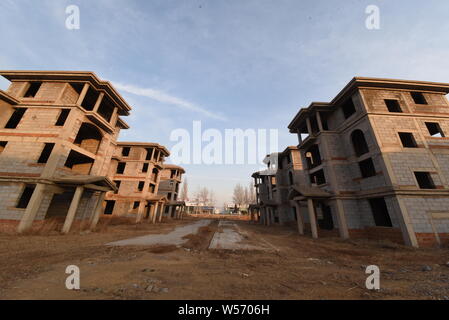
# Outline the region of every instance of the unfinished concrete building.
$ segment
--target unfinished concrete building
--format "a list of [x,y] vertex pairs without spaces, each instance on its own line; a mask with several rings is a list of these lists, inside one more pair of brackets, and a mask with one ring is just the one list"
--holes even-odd
[[153,222],[160,221],[162,216],[167,199],[165,195],[158,194],[162,171],[165,157],[169,156],[169,152],[165,147],[155,143],[127,142],[119,142],[112,157],[111,164],[109,168],[109,175],[116,185],[117,191],[107,193],[104,211],[105,215],[128,217],[135,218],[136,222],[146,221]]
[[185,208],[185,202],[180,200],[179,199],[179,188],[182,181],[182,175],[186,172],[183,168],[179,166],[171,164],[164,164],[161,174],[161,180],[159,185],[158,194],[167,198],[167,202],[165,207],[164,214],[165,215],[170,218],[181,219],[183,215]]
[[33,71],[0,71],[1,75],[11,81],[9,88],[0,94],[0,216],[2,229],[15,229],[22,232],[41,225],[48,220],[61,221],[61,232],[68,233],[74,222],[94,229],[101,212],[105,193],[110,190],[115,190],[115,186],[107,177],[111,159],[119,131],[128,127],[120,117],[128,115],[131,108],[109,82],[101,81],[93,72]]
[[289,125],[290,132],[298,134],[302,166],[302,176],[307,178],[290,192],[288,198],[297,213],[299,232],[311,234],[314,238],[330,234],[338,235],[343,238],[358,237],[377,239],[386,239],[416,247],[421,246],[447,245],[449,241],[449,183],[449,103],[445,95],[449,92],[449,84],[428,82],[355,77],[330,103],[315,102],[299,111]]
[[300,153],[296,146],[289,146],[282,152],[269,155],[263,161],[267,164],[267,170],[257,172],[252,175],[256,192],[256,203],[250,205],[249,210],[253,220],[259,220],[266,225],[270,225],[274,223],[278,223],[282,225],[296,224],[297,219],[296,214],[296,208],[291,203],[289,199],[289,194],[296,188],[304,188],[304,178]]

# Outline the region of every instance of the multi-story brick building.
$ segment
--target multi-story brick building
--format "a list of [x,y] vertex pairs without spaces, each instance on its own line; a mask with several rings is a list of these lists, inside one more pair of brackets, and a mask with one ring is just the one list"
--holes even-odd
[[104,214],[109,215],[129,217],[135,217],[137,222],[145,220],[155,222],[161,219],[167,199],[165,195],[158,194],[159,186],[163,172],[163,164],[165,157],[169,156],[169,152],[165,147],[155,143],[125,142],[118,142],[115,150],[109,170],[109,175],[115,183],[117,191],[107,193]]
[[182,175],[186,172],[183,168],[179,166],[171,164],[164,164],[163,169],[161,173],[161,179],[158,194],[167,198],[167,202],[164,214],[171,218],[182,218],[182,215],[185,209],[185,202],[180,200],[179,199],[179,191],[180,185],[182,181]]
[[252,175],[256,192],[256,204],[252,204],[250,208],[251,213],[255,213],[262,219],[262,223],[269,225],[273,223],[279,223],[282,225],[296,223],[296,211],[294,205],[293,207],[288,197],[291,191],[297,186],[304,186],[304,180],[300,152],[296,146],[289,146],[282,152],[269,155],[263,161],[267,164],[267,170],[257,172]]
[[299,176],[308,178],[295,184],[288,197],[296,211],[300,233],[309,232],[315,237],[338,231],[341,238],[360,237],[394,240],[414,247],[449,243],[449,137],[449,103],[445,95],[449,92],[449,84],[428,82],[356,77],[330,103],[314,102],[307,108],[302,108],[289,125],[290,132],[298,134],[301,159],[303,168]]
[[107,177],[115,142],[120,130],[129,127],[120,117],[128,115],[131,108],[109,82],[103,81],[91,72],[35,71],[0,71],[1,75],[12,82],[6,92],[1,92],[0,127],[0,215],[2,227],[15,227],[21,233],[49,218],[63,221],[62,232],[67,233],[75,221],[91,227],[95,227],[102,209],[102,204],[106,191],[115,190],[115,186]]

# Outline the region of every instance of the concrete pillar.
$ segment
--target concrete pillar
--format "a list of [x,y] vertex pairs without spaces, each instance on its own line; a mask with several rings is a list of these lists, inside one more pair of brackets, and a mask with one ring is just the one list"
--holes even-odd
[[99,220],[101,213],[103,210],[103,203],[105,198],[106,192],[101,192],[96,205],[95,208],[95,210],[91,220],[90,229],[93,230],[94,230]]
[[161,203],[161,208],[160,212],[159,219],[158,221],[160,222],[162,221],[162,217],[164,213],[165,205],[164,203]]
[[304,221],[303,221],[300,208],[301,208],[299,203],[298,201],[294,201],[294,203],[296,210],[297,222],[298,230],[299,234],[304,235]]
[[93,109],[93,112],[98,112],[99,107],[104,97],[104,93],[102,92],[101,91],[97,99],[97,100]]
[[75,192],[73,197],[63,226],[62,231],[63,234],[67,234],[70,230],[71,227],[82,196],[84,190],[84,186],[78,186]]
[[323,128],[321,116],[319,111],[317,112],[316,113],[316,117],[318,125],[318,128],[320,132],[323,132],[324,130]]
[[398,216],[398,218],[402,233],[404,242],[406,245],[415,247],[419,247],[415,232],[414,233],[413,225],[411,224],[407,209],[405,205],[401,196],[396,196],[401,213]]
[[337,215],[336,213],[339,230],[339,233],[341,238],[345,239],[349,238],[349,234],[345,215],[344,210],[343,204],[341,199],[337,199],[336,201],[337,207]]
[[145,213],[145,208],[146,202],[144,201],[140,201],[138,209],[138,211],[136,219],[136,223],[138,223],[142,221],[144,213]]
[[45,184],[37,184],[35,188],[31,198],[18,226],[17,230],[20,234],[30,229],[38,211],[42,201],[44,194],[45,188]]
[[157,213],[159,204],[159,202],[157,202],[153,204],[152,209],[152,215],[151,213],[149,221],[152,221],[150,222],[155,223]]
[[81,106],[82,103],[87,93],[89,88],[89,84],[87,83],[85,83],[81,92],[78,99],[76,104],[80,106]]
[[310,117],[306,118],[306,122],[308,134],[311,136],[312,134],[312,128],[310,118],[308,118]]
[[109,123],[110,125],[114,126],[117,120],[118,116],[118,107],[115,107]]
[[314,238],[318,238],[317,224],[316,219],[315,209],[313,199],[308,198],[310,199],[307,200],[308,204],[308,208],[309,218],[311,226],[312,236]]

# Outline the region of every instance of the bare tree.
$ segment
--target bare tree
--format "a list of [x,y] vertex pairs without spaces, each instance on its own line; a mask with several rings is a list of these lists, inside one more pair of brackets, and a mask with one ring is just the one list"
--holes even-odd
[[211,206],[215,206],[216,199],[215,198],[215,194],[213,190],[211,188],[208,193],[209,193],[208,205]]
[[234,189],[233,196],[233,200],[235,204],[239,207],[244,204],[245,200],[245,191],[241,184],[237,184]]
[[188,182],[186,178],[182,184],[182,188],[181,190],[180,199],[183,201],[188,201]]
[[251,181],[248,187],[249,200],[249,204],[252,204],[256,202],[256,198],[255,189],[253,182]]

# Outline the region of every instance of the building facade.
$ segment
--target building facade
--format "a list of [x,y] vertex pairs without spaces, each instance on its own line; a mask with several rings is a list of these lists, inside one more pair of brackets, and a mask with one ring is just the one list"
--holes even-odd
[[114,152],[109,170],[109,175],[117,187],[117,191],[109,192],[106,196],[106,201],[104,211],[104,215],[109,215],[135,218],[136,222],[147,221],[153,222],[160,221],[167,199],[164,195],[159,194],[159,189],[165,158],[169,156],[169,152],[165,147],[155,143],[125,142],[118,142]]
[[2,228],[13,228],[23,232],[41,224],[51,218],[55,221],[61,221],[61,232],[68,233],[74,223],[94,228],[99,218],[105,193],[110,190],[115,190],[115,186],[107,177],[111,160],[119,130],[129,128],[120,117],[128,115],[131,108],[109,82],[102,81],[93,72],[31,71],[0,71],[1,75],[12,82],[6,92],[0,92],[0,218]]
[[364,78],[356,77],[330,103],[314,102],[308,108],[301,109],[289,125],[290,132],[298,135],[298,147],[302,164],[298,181],[289,192],[288,199],[295,212],[300,233],[309,233],[314,237],[330,234],[338,234],[341,238],[360,237],[376,239],[387,239],[415,247],[422,246],[445,245],[449,243],[449,122],[449,103],[445,95],[449,92],[449,84],[388,79]]
[[185,202],[179,199],[179,194],[180,186],[182,182],[182,175],[186,172],[183,168],[179,166],[171,164],[164,164],[162,168],[160,185],[158,191],[159,196],[164,196],[167,200],[165,208],[164,213],[167,217],[181,219],[185,209]]

